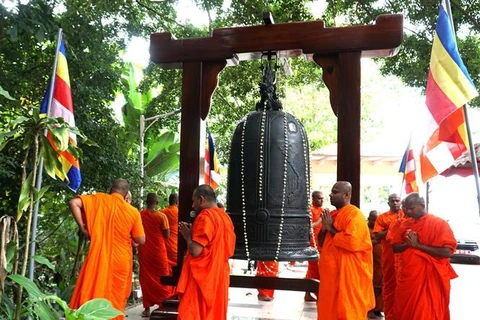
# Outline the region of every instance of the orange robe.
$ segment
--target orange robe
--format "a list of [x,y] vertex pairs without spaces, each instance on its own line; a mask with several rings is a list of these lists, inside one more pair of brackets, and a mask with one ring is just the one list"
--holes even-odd
[[161,210],[166,216],[168,220],[170,227],[170,237],[166,240],[166,245],[168,256],[169,263],[171,267],[176,266],[177,264],[178,229],[178,206],[174,205],[168,207]]
[[160,276],[167,276],[171,274],[171,271],[167,256],[166,239],[163,234],[163,230],[169,229],[169,224],[166,215],[159,211],[152,211],[145,209],[140,212],[146,236],[146,241],[144,245],[138,247],[138,255],[140,268],[139,271],[139,279],[142,292],[142,301],[145,308],[161,304],[167,297],[171,295],[173,291],[171,286],[163,285],[160,280]]
[[203,249],[200,255],[193,257],[188,250],[185,259],[177,287],[177,291],[180,301],[178,311],[178,320],[223,320],[227,318],[228,296],[228,290],[230,279],[230,268],[228,260],[234,253],[235,245],[235,236],[233,224],[230,218],[222,208],[209,208],[201,211],[196,217],[191,230],[192,240],[202,245]]
[[[385,320],[393,320],[393,308],[395,300],[396,275],[395,266],[395,256],[393,252],[392,245],[387,240],[386,242],[386,237],[380,241],[383,247],[382,262],[383,283],[382,292],[384,304]],[[398,213],[391,211],[386,212],[378,216],[373,231],[375,233],[381,232],[385,230],[389,230],[389,228],[395,221],[404,217],[404,212],[400,209]]]
[[[449,308],[450,286],[450,280],[458,277],[450,264],[449,258],[434,257],[416,248],[410,247],[400,254],[400,267],[397,271],[397,283],[395,297],[394,320],[450,320]],[[457,242],[450,227],[446,221],[429,213],[418,219],[404,219],[398,228],[394,231],[392,240],[394,244],[404,244],[407,230],[415,231],[418,236],[419,243],[429,246],[450,248],[452,253],[455,251]]]
[[326,233],[321,253],[319,265],[320,281],[317,307],[318,319],[326,320],[349,319],[366,319],[368,311],[374,308],[375,300],[372,283],[373,271],[372,245],[369,230],[362,212],[353,205],[349,204],[338,210],[331,212],[334,227],[338,232],[333,238],[330,233]]
[[383,275],[382,268],[382,251],[383,251],[381,243],[378,243],[373,233],[373,230],[370,230],[371,240],[372,238],[373,252],[373,283],[375,298],[375,306],[374,311],[383,311],[383,307],[382,288],[383,285],[382,280]]
[[[104,298],[109,300],[115,308],[123,312],[128,298],[131,292],[133,264],[132,243],[132,238],[144,236],[144,231],[139,212],[125,201],[119,193],[111,194],[97,193],[93,195],[80,196],[83,205],[84,221],[90,234],[90,244],[89,251],[83,264],[70,302],[70,308],[77,309],[86,302],[95,298]],[[114,319],[124,319],[123,315]]]
[[[277,277],[278,277],[279,263],[274,261],[257,261],[257,265],[256,276]],[[274,297],[274,289],[257,289],[259,294],[260,295],[270,297]]]
[[[319,271],[318,266],[319,260],[312,260],[308,262],[308,266],[306,274],[306,278],[315,279],[319,280]],[[321,223],[313,229],[313,236],[310,237],[310,246],[318,248],[318,236],[320,232],[322,227]],[[313,206],[311,206],[312,220],[312,224],[320,218],[324,208]]]

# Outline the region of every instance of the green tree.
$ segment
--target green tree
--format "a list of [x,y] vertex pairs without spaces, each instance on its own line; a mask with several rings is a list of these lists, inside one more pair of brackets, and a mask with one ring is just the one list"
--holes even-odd
[[[404,41],[397,55],[389,59],[380,59],[383,74],[391,74],[400,77],[406,85],[424,89],[428,73],[433,37],[441,1],[432,1],[426,0],[418,1],[414,0],[404,1],[371,1],[342,1],[330,2],[323,18],[327,21],[328,25],[338,25],[338,20],[346,24],[370,24],[374,22],[376,17],[381,14],[388,14],[403,13],[405,21],[405,28]],[[454,25],[457,35],[457,42],[460,54],[474,83],[479,87],[480,81],[480,42],[479,38],[480,30],[480,2],[463,0],[451,0],[451,7]],[[480,99],[476,98],[471,102],[472,106],[479,107]],[[337,19],[341,17],[346,19]]]

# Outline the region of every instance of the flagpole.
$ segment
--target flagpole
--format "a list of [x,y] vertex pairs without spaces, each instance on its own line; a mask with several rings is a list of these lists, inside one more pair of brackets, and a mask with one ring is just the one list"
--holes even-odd
[[[31,231],[32,229],[30,248],[29,279],[33,281],[34,273],[35,261],[34,259],[36,247],[37,225],[38,219],[38,215],[40,203],[39,199],[35,202],[34,214],[33,212]],[[60,28],[58,32],[57,43],[54,62],[53,67],[52,75],[50,79],[50,86],[48,96],[48,100],[46,116],[48,117],[50,114],[56,74],[57,70],[58,55],[60,48],[62,37],[62,29]],[[37,176],[36,181],[36,188],[39,193],[41,191],[42,184],[44,161],[43,157],[40,157]],[[45,128],[44,134],[47,135],[47,128]]]
[[463,106],[464,110],[464,114],[466,126],[468,140],[469,144],[469,148],[471,160],[471,164],[473,169],[474,178],[477,194],[477,201],[479,216],[480,214],[480,192],[479,175],[477,159],[476,155],[475,148],[471,133],[468,115],[467,108],[468,110],[468,106],[467,104]]
[[[477,201],[479,216],[480,214],[480,190],[479,175],[477,159],[475,150],[475,146],[472,138],[469,121],[468,114],[468,103],[463,106],[464,110],[464,114],[466,126],[467,135],[469,144],[469,148],[474,177],[477,194]],[[455,36],[455,31],[451,9],[450,0],[445,0],[446,8],[450,21],[453,33]]]
[[399,195],[400,199],[402,198],[404,189],[405,187],[405,174],[404,172],[401,184],[401,187]]

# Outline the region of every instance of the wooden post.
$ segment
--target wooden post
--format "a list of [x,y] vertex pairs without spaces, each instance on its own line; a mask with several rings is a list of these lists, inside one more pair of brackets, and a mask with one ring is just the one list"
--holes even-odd
[[351,203],[360,207],[360,176],[361,162],[360,141],[361,99],[360,95],[361,75],[361,67],[360,62],[361,56],[361,52],[349,52],[347,53],[340,53],[338,57],[338,65],[339,69],[338,76],[338,129],[337,134],[338,140],[337,149],[337,180],[342,181],[349,181],[352,185],[352,194]]

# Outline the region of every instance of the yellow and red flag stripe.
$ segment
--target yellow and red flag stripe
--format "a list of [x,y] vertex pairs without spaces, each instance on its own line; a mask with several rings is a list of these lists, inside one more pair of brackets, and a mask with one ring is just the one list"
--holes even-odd
[[453,164],[454,160],[460,156],[468,147],[467,134],[463,106],[479,94],[478,93],[458,52],[454,31],[451,22],[451,18],[448,13],[446,1],[443,0],[440,7],[432,49],[429,74],[428,75],[426,93],[428,140],[421,149],[420,160],[422,178],[424,182],[441,173]]
[[[50,117],[60,117],[72,127],[75,126],[74,114],[71,91],[68,67],[64,42],[62,38],[57,56],[57,66],[56,75],[53,84],[54,88],[50,110]],[[81,176],[79,162],[74,156],[67,151],[61,151],[58,156],[64,170],[61,172],[56,170],[56,175],[63,180],[68,179],[68,187],[74,191],[77,191],[81,183]],[[48,105],[48,93],[50,88],[49,87],[41,106],[40,113],[46,114]],[[76,135],[69,131],[69,139],[72,144],[77,145]],[[49,140],[53,147],[56,148],[50,133],[48,133]],[[66,172],[65,176],[63,172]]]

